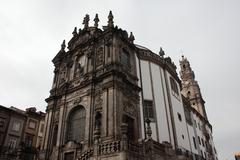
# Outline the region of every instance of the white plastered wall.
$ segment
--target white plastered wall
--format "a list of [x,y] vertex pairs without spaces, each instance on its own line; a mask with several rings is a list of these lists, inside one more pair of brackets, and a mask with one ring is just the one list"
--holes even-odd
[[164,97],[166,96],[163,87],[164,83],[162,81],[161,68],[157,65],[153,63],[150,63],[152,75],[152,79],[153,91],[155,99],[155,109],[156,113],[158,130],[159,138],[159,142],[164,142],[162,141],[170,142],[170,137],[169,126],[169,122],[167,118],[167,114],[166,107],[169,107],[167,106],[166,105],[166,101]]
[[[190,147],[187,130],[186,124],[186,120],[184,110],[182,101],[180,93],[180,88],[178,84],[178,87],[179,96],[176,96],[176,94],[172,94],[172,91],[170,83],[170,79],[171,75],[167,72],[166,72],[167,77],[167,81],[169,88],[169,96],[170,96],[173,113],[174,122],[175,126],[177,142],[178,142],[178,147],[181,148],[185,149],[190,151]],[[181,116],[182,121],[181,122],[178,118],[178,112]],[[177,82],[175,83],[179,84]]]
[[[140,60],[141,73],[142,81],[142,86],[143,98],[141,99],[146,100],[152,100],[153,102],[152,88],[151,83],[150,72],[149,63],[148,61]],[[158,141],[157,130],[156,124],[157,123],[153,122],[150,124],[152,131],[152,136],[153,140]]]

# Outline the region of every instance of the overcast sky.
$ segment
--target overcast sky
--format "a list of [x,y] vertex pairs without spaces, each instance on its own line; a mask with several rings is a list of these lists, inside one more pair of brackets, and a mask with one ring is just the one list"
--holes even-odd
[[135,43],[145,46],[156,53],[158,52],[160,45],[165,51],[166,55],[171,57],[179,69],[179,63],[182,53],[188,58],[201,88],[202,94],[206,102],[206,109],[210,122],[213,126],[213,133],[214,139],[220,160],[233,159],[235,152],[240,151],[240,107],[239,103],[240,95],[240,76],[239,72],[240,66],[240,0],[169,0],[165,1],[159,0],[120,0],[116,1],[106,0],[97,1],[87,0],[17,0],[1,0],[0,6],[0,104],[8,107],[13,106],[23,109],[34,106],[39,110],[45,111],[46,104],[44,99],[48,97],[53,77],[53,65],[51,61],[59,50],[63,39],[70,40],[74,27],[83,27],[82,22],[85,14],[89,14],[91,19],[91,25],[93,25],[92,20],[97,12],[99,14],[100,26],[107,24],[107,15],[111,9],[113,12],[115,24],[129,32],[132,31],[135,37]]

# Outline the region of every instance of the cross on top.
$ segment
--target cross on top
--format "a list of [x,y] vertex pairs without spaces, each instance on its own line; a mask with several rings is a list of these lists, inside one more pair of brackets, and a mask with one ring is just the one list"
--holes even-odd
[[85,16],[82,24],[84,24],[84,29],[88,28],[89,24],[89,21],[90,19],[88,14],[85,15],[87,16]]
[[94,23],[95,21],[94,26],[95,27],[97,28],[98,27],[99,17],[98,19],[98,15],[97,13],[94,19]]

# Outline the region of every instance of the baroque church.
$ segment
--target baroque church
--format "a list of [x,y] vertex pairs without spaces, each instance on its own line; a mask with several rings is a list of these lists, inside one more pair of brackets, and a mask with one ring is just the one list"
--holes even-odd
[[114,25],[114,18],[111,11],[109,12],[107,25],[100,29],[98,26],[99,19],[97,13],[94,19],[94,26],[89,26],[90,16],[86,15],[83,21],[84,28],[80,29],[75,28],[73,32],[73,36],[67,44],[67,48],[64,40],[59,51],[52,61],[54,65],[54,77],[50,95],[46,100],[47,104],[45,122],[45,134],[39,158],[46,160],[164,160],[217,160],[217,153],[213,142],[212,127],[207,118],[204,102],[198,83],[195,79],[193,71],[188,60],[183,56],[180,62],[181,72],[180,70],[181,81],[178,76],[175,65],[172,61],[170,57],[166,57],[164,52],[161,48],[159,54],[156,54],[147,48],[134,43],[135,39],[131,31],[130,35],[124,30]]

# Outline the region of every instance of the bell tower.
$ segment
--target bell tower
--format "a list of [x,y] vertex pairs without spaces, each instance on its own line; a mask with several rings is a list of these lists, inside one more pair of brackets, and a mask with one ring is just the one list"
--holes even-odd
[[182,88],[181,93],[182,93],[184,97],[188,98],[190,102],[192,107],[196,109],[201,115],[207,119],[207,117],[204,104],[205,102],[202,97],[200,89],[198,83],[195,79],[195,75],[191,67],[189,62],[186,57],[182,56],[182,58],[180,61],[180,74],[182,81]]

